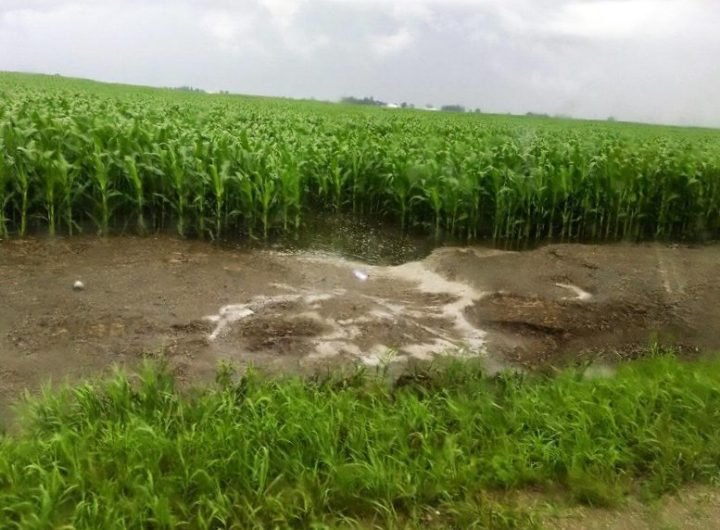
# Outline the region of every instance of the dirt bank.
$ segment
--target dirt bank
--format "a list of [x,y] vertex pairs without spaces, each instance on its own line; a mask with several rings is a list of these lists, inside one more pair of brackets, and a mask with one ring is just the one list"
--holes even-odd
[[[24,386],[34,387],[46,379],[92,374],[115,363],[133,363],[143,356],[164,352],[180,375],[189,379],[208,377],[220,360],[229,359],[242,365],[253,364],[280,371],[305,370],[345,362],[370,365],[432,358],[435,352],[482,357],[491,369],[511,363],[524,366],[571,361],[579,356],[590,359],[599,351],[631,357],[655,337],[682,345],[686,350],[720,349],[720,246],[615,245],[611,246],[555,245],[520,253],[474,248],[440,248],[423,260],[393,267],[369,266],[330,255],[218,248],[205,243],[162,238],[136,238],[0,241],[0,400],[11,398]],[[74,280],[83,280],[86,289],[73,291]]]

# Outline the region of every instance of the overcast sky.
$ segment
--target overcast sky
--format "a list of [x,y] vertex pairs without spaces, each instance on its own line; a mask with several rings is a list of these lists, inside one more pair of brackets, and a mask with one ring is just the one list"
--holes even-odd
[[165,86],[192,85],[210,90],[335,100],[344,95],[371,96],[385,101],[440,105],[455,103],[492,112],[543,112],[588,117],[720,126],[720,0],[113,0],[0,0],[0,70],[54,73],[112,81]]

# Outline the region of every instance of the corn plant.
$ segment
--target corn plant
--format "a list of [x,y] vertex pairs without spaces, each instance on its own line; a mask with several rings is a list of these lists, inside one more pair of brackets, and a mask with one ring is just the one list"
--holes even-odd
[[30,204],[29,200],[31,188],[31,183],[30,168],[36,167],[38,157],[36,144],[31,140],[26,147],[18,147],[15,160],[15,176],[16,192],[20,199],[20,218],[19,235],[22,237],[26,235]]
[[10,177],[10,170],[4,153],[4,149],[2,143],[2,139],[0,139],[0,238],[6,238],[9,234],[8,225],[7,210],[12,197],[9,187]]
[[135,157],[127,154],[124,159],[125,173],[131,185],[131,194],[126,199],[133,203],[136,214],[136,228],[139,234],[144,235],[147,231],[145,219],[143,214],[145,206],[144,182],[139,173]]
[[95,149],[92,155],[91,164],[91,182],[90,189],[96,201],[95,210],[96,214],[91,216],[97,225],[99,234],[104,235],[109,234],[110,216],[111,213],[110,200],[115,193],[111,186],[110,175],[110,155],[104,151],[100,145],[96,142]]

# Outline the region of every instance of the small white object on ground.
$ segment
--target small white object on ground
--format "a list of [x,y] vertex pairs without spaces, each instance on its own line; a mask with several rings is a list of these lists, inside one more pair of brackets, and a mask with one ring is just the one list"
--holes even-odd
[[363,271],[356,269],[354,271],[353,269],[353,274],[358,280],[362,281],[366,281],[369,277],[369,275]]
[[80,291],[85,289],[85,285],[82,281],[78,280],[76,280],[73,285],[73,289],[77,291]]

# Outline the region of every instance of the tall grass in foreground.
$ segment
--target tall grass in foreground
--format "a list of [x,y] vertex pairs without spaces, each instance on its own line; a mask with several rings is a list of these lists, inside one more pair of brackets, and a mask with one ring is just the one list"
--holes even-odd
[[213,239],[297,234],[310,214],[341,214],[396,224],[404,230],[455,238],[488,238],[510,242],[693,238],[720,238],[720,131],[592,122],[364,109],[336,105],[224,96],[197,95],[34,76],[0,73],[0,237],[37,230],[66,234],[82,228],[100,233],[174,230],[180,235]]
[[688,482],[715,482],[720,470],[720,361],[687,363],[663,356],[622,366],[613,379],[587,380],[571,369],[553,378],[508,375],[488,380],[469,364],[408,378],[391,387],[380,379],[358,376],[323,380],[271,379],[250,375],[234,382],[226,373],[215,388],[188,394],[179,393],[170,374],[148,366],[137,379],[120,374],[108,381],[88,383],[32,399],[20,418],[17,432],[0,440],[0,528],[294,528],[381,527],[528,528],[535,525],[532,515],[512,506],[498,504],[496,492],[525,488],[562,490],[579,502],[602,504],[619,502],[628,491],[662,494]]

